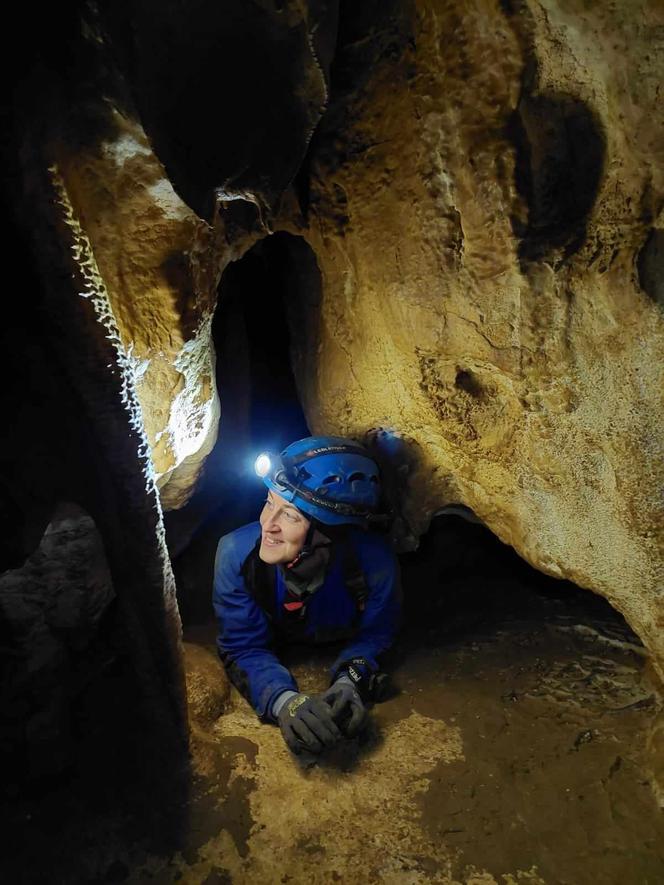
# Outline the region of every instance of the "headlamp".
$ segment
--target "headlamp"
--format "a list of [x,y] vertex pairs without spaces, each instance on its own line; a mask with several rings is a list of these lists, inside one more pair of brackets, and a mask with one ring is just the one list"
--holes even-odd
[[270,456],[266,453],[261,453],[256,459],[254,466],[255,471],[258,476],[262,478],[268,475],[271,469],[272,463]]

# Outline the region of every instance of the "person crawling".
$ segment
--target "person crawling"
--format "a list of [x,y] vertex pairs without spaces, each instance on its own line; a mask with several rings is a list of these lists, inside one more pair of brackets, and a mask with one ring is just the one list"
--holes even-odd
[[[267,489],[267,496],[259,519],[220,538],[215,561],[213,604],[218,623],[217,650],[231,680],[263,721],[277,723],[291,752],[318,754],[359,733],[367,719],[367,703],[377,700],[384,675],[379,672],[379,658],[394,642],[400,618],[401,594],[398,561],[385,536],[369,529],[380,502],[379,469],[367,450],[353,441],[336,437],[309,437],[292,443],[277,458],[261,455],[255,466]],[[301,693],[293,676],[277,657],[276,646],[302,643],[321,644],[336,641],[345,643],[331,670],[330,686],[320,694]]]

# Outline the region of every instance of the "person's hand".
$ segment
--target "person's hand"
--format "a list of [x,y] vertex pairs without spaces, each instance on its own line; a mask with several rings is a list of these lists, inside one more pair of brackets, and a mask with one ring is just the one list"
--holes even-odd
[[341,739],[342,735],[334,720],[330,705],[319,696],[313,697],[300,693],[286,702],[280,710],[277,718],[284,740],[292,752],[298,755],[304,750],[316,754],[320,753],[325,749],[332,747]]
[[366,720],[367,712],[364,704],[354,686],[343,678],[334,682],[320,697],[330,706],[330,712],[332,717],[346,737],[353,737],[360,731]]

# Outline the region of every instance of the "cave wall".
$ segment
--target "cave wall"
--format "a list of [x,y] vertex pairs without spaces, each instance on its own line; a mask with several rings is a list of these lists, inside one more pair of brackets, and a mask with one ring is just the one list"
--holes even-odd
[[[28,9],[17,9],[13,29],[24,50],[20,65],[3,67],[0,113],[5,124],[0,141],[7,252],[23,272],[22,289],[4,313],[0,336],[7,378],[0,403],[10,419],[0,440],[0,514],[3,518],[0,571],[21,569],[37,549],[58,501],[69,500],[84,508],[99,531],[117,599],[111,645],[123,669],[124,687],[141,738],[133,743],[121,717],[112,718],[103,740],[112,742],[120,729],[129,754],[156,739],[150,758],[157,767],[173,752],[181,763],[187,740],[186,699],[182,661],[181,628],[162,510],[185,503],[217,434],[219,410],[210,333],[217,284],[224,267],[268,231],[274,201],[295,172],[322,111],[326,90],[325,72],[332,51],[336,3],[233,5],[202,4],[197,11],[137,4],[78,4],[46,11],[36,22]],[[40,752],[33,752],[28,708],[16,718],[17,752],[30,755],[26,778],[57,773],[71,746],[60,752],[54,727],[35,737]],[[3,619],[10,637],[21,630],[45,648],[58,643],[57,630],[34,605],[23,618],[21,581],[14,575]],[[235,70],[263,42],[262,65],[284,63],[282,77],[265,103],[264,74],[229,85]],[[184,108],[196,117],[203,109],[199,78],[209,81],[220,78],[217,110],[200,117],[198,129],[183,119]],[[258,124],[251,140],[229,138],[229,122],[239,109]],[[15,685],[3,682],[3,699],[27,683],[15,672]],[[201,131],[213,136],[203,163]],[[40,690],[46,691],[54,676],[45,666]],[[245,40],[231,40],[239,22]],[[58,574],[58,556],[53,556],[52,577]],[[0,651],[11,657],[11,642]]]
[[[461,6],[439,1],[237,3],[220,15],[214,3],[201,3],[196,12],[148,3],[71,7],[64,28],[56,12],[41,22],[41,47],[13,99],[16,140],[5,149],[19,220],[34,257],[40,295],[1,336],[13,375],[26,380],[4,392],[8,411],[18,416],[3,442],[0,480],[23,525],[7,545],[7,563],[21,562],[36,547],[58,499],[75,500],[87,509],[100,531],[145,691],[180,732],[185,714],[177,611],[161,509],[185,503],[216,436],[219,412],[209,328],[223,268],[277,229],[307,240],[306,257],[289,307],[299,392],[311,430],[380,440],[380,427],[394,431],[403,446],[397,492],[402,542],[417,538],[441,506],[462,502],[534,566],[605,595],[640,635],[664,676],[662,577],[662,266],[664,121],[659,94],[664,63],[664,15],[657,3],[643,0],[608,6],[571,0],[479,1]],[[281,77],[265,92],[265,72],[282,63]]]
[[[176,195],[139,122],[118,107],[109,107],[102,137],[82,143],[71,141],[56,147],[56,165],[74,214],[90,243],[96,265],[104,284],[141,407],[144,428],[164,506],[181,502],[182,487],[189,491],[216,437],[220,409],[214,381],[214,359],[209,343],[216,282],[214,252],[215,230],[201,219]],[[79,132],[90,125],[84,107],[73,113],[70,125]]]
[[313,338],[299,337],[298,376],[309,424],[317,431],[362,436],[371,428],[388,426],[409,439],[416,462],[402,506],[413,533],[421,534],[433,512],[448,502],[463,502],[537,568],[605,595],[640,635],[664,676],[664,603],[662,599],[662,544],[664,315],[657,297],[657,241],[664,222],[664,125],[660,92],[664,59],[662,6],[648,1],[614,5],[560,2],[454,4],[422,0],[376,6],[371,21],[358,11],[340,34],[330,107],[312,144],[307,239],[316,253],[323,281],[320,303],[300,302]]
[[91,517],[78,505],[61,501],[56,507],[38,547],[23,564],[0,574],[0,620],[6,657],[0,682],[3,701],[12,712],[0,718],[0,742],[3,758],[2,770],[5,784],[29,772],[34,776],[54,773],[70,762],[74,745],[72,709],[77,699],[113,659],[112,645],[107,637],[101,641],[102,623],[116,597],[100,535]]
[[[331,3],[256,5],[252,12],[234,3],[225,17],[204,3],[195,19],[165,7],[155,21],[163,52],[146,26],[149,6],[101,8],[100,19],[89,24],[109,92],[101,128],[85,123],[91,104],[78,103],[57,167],[77,217],[89,238],[132,369],[164,507],[179,507],[187,498],[216,434],[218,410],[209,344],[209,322],[220,272],[261,237],[280,229],[305,238],[315,255],[322,283],[311,286],[312,270],[304,266],[289,309],[301,397],[311,429],[374,439],[377,428],[393,429],[403,441],[409,482],[398,489],[403,542],[411,545],[440,506],[463,502],[536,567],[603,594],[624,614],[662,667],[661,537],[663,320],[660,299],[663,122],[659,94],[664,51],[661,8],[643,0],[618,7],[570,2],[477,2],[460,8],[441,0],[361,4]],[[249,32],[271,60],[289,56],[282,115],[273,113],[255,70],[225,99],[223,85],[246,52]],[[219,72],[219,111],[205,118],[202,95]],[[242,149],[228,142],[224,108],[244,123]],[[220,61],[213,48],[237,36],[228,58]],[[70,134],[94,129],[81,146]]]
[[146,1],[130,5],[106,3],[82,11],[81,43],[86,47],[88,90],[96,95],[86,102],[77,90],[53,143],[57,167],[75,216],[89,240],[131,368],[164,509],[181,507],[188,499],[205,460],[215,443],[220,415],[211,342],[211,325],[221,271],[250,247],[257,237],[267,235],[283,191],[296,174],[327,99],[327,73],[334,45],[337,2],[246,4],[240,0],[220,6],[209,1],[198,5],[195,16],[184,7],[158,5]]
[[[114,593],[112,618],[100,630],[87,633],[93,659],[103,642],[126,676],[122,686],[126,702],[95,739],[96,746],[126,746],[129,732],[124,726],[130,708],[141,736],[127,750],[139,755],[143,741],[159,740],[142,772],[149,781],[156,766],[184,764],[187,744],[186,696],[180,650],[180,623],[159,498],[132,367],[130,347],[126,348],[90,244],[58,164],[103,137],[106,103],[81,36],[80,10],[73,4],[65,10],[47,10],[36,21],[27,9],[19,9],[13,22],[17,41],[26,37],[20,64],[3,68],[0,107],[2,118],[0,194],[3,200],[3,239],[8,267],[15,271],[13,293],[5,299],[0,337],[5,379],[0,396],[4,420],[0,443],[0,516],[3,520],[0,569],[12,592],[3,593],[1,661],[3,710],[1,726],[12,734],[12,747],[3,742],[3,762],[12,774],[2,785],[56,775],[77,756],[74,744],[63,739],[64,725],[83,685],[58,666],[76,651],[76,579],[61,587],[68,622],[43,614],[63,578],[62,557],[67,551],[62,535],[44,551],[42,537],[60,502],[67,501],[85,510],[99,534]],[[59,676],[61,709],[40,715],[39,704]],[[38,580],[10,573],[29,567],[42,541]],[[33,656],[48,655],[49,648],[59,650],[46,666],[34,667]],[[103,589],[95,585],[88,604],[104,601]],[[41,732],[33,721],[35,714],[44,726]]]

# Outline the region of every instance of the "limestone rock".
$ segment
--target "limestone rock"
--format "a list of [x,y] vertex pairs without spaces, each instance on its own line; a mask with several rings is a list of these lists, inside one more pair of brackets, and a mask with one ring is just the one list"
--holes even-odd
[[[210,347],[210,326],[215,296],[216,278],[211,250],[215,234],[176,194],[139,123],[116,109],[109,110],[103,140],[61,150],[58,166],[75,213],[92,246],[96,264],[107,290],[113,314],[131,365],[156,474],[165,507],[182,503],[216,437],[220,407],[214,383],[214,362]],[[173,474],[179,470],[185,475],[184,490]]]
[[184,642],[183,649],[187,689],[187,697],[190,720],[197,725],[203,727],[212,725],[224,711],[230,699],[230,684],[223,667],[214,653],[196,644]]
[[461,5],[421,0],[414,4],[383,4],[370,26],[358,16],[347,26],[337,51],[338,86],[313,146],[309,227],[305,234],[320,267],[320,298],[301,297],[297,310],[308,317],[309,338],[295,337],[302,399],[312,430],[360,437],[381,426],[412,440],[417,460],[401,507],[414,534],[422,533],[434,511],[451,502],[464,503],[537,568],[603,594],[628,619],[664,673],[664,603],[662,599],[662,488],[664,480],[664,315],[660,306],[664,128],[660,91],[664,57],[662,8],[646,1],[610,6],[553,0]]

